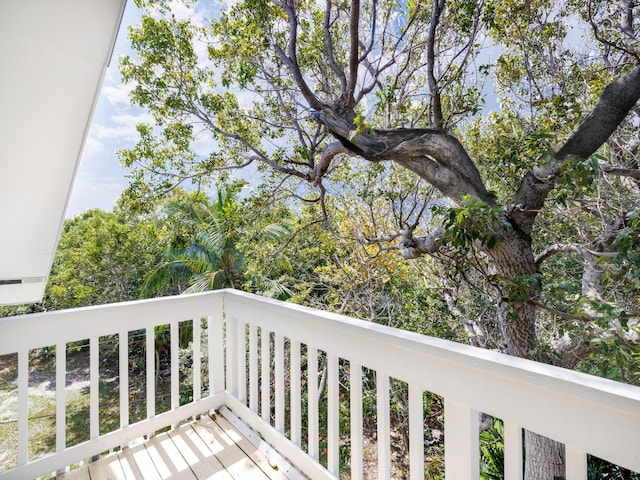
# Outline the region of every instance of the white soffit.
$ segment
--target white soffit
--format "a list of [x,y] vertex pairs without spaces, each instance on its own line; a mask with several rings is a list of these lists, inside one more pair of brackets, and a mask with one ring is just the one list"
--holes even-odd
[[0,0],[0,305],[30,303],[41,300],[52,263],[65,213],[94,108],[111,55],[127,0]]

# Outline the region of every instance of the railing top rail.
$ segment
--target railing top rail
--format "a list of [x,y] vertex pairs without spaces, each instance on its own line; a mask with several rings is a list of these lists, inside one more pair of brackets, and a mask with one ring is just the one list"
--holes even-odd
[[130,331],[168,323],[176,319],[186,320],[223,313],[223,294],[221,290],[194,294],[148,299],[72,309],[0,318],[0,356],[26,349],[35,349],[60,343],[77,341],[97,336],[111,335],[123,330]]
[[[419,349],[452,362],[461,363],[476,369],[486,370],[494,373],[519,371],[526,372],[527,376],[523,381],[530,381],[536,378],[540,381],[547,380],[550,389],[564,383],[617,396],[631,400],[637,409],[640,398],[640,388],[635,386],[567,369],[472,346],[420,334],[329,312],[267,298],[227,288],[224,295],[230,299],[259,303],[261,309],[267,308],[277,310],[280,314],[287,312],[296,318],[298,322],[304,319],[311,322],[321,322],[321,328],[340,329],[342,334],[354,333],[393,342],[399,347],[410,349]],[[325,346],[332,350],[331,345]]]
[[620,445],[640,445],[640,388],[532,361],[338,315],[235,291],[225,291],[225,318],[254,324],[375,370],[380,374],[385,374],[512,423],[635,470],[640,469],[640,447],[630,456],[620,452]]

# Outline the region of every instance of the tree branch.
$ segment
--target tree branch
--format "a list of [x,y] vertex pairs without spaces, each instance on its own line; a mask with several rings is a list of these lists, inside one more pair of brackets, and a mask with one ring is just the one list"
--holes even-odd
[[331,37],[331,31],[330,27],[331,23],[331,14],[332,0],[326,0],[324,20],[324,28],[325,46],[327,53],[327,57],[328,63],[331,68],[338,77],[340,81],[342,93],[347,91],[347,83],[346,76],[342,68],[338,66],[335,60],[334,55],[333,43]]
[[585,160],[595,152],[611,136],[640,98],[640,66],[634,66],[631,70],[611,83],[605,88],[592,112],[586,116],[560,148],[554,153],[550,153],[541,164],[525,174],[518,189],[511,202],[511,220],[525,235],[530,235],[534,222],[548,195],[555,186],[555,181],[560,174],[562,163],[571,157]]
[[425,254],[429,254],[436,253],[439,249],[441,245],[441,238],[445,231],[444,227],[439,227],[428,235],[414,238],[412,235],[413,231],[410,229],[402,234],[398,245],[402,256],[406,259],[415,259]]
[[626,168],[614,167],[609,165],[605,165],[600,168],[605,173],[611,175],[629,177],[640,181],[640,169],[630,169]]
[[287,1],[288,2],[277,3],[284,8],[287,14],[289,23],[290,35],[288,46],[288,56],[278,44],[273,44],[278,55],[288,68],[302,94],[311,108],[317,109],[322,108],[323,104],[310,89],[302,75],[297,58],[297,17],[293,2]]
[[442,11],[446,0],[434,0],[433,7],[427,40],[427,75],[429,88],[433,101],[432,107],[433,121],[434,128],[437,130],[443,130],[444,126],[444,119],[442,110],[441,99],[438,83],[435,74],[435,51],[436,33]]
[[347,90],[347,104],[351,109],[355,108],[354,94],[357,82],[359,62],[359,57],[358,53],[359,47],[359,29],[360,7],[360,0],[351,0],[351,9],[349,30],[350,32],[350,44],[349,67],[349,74]]

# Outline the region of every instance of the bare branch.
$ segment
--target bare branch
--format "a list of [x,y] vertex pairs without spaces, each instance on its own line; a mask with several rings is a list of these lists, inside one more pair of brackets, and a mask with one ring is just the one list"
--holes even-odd
[[606,165],[601,167],[601,170],[605,173],[611,175],[619,176],[628,177],[638,180],[640,180],[640,169],[631,169],[616,167]]
[[359,57],[358,53],[359,49],[359,29],[360,7],[360,0],[351,0],[351,6],[350,23],[349,27],[350,37],[349,73],[347,92],[347,104],[350,108],[354,108],[355,106],[354,94],[357,82],[359,62]]
[[291,1],[278,3],[286,10],[289,23],[290,35],[288,47],[288,56],[279,45],[275,44],[274,47],[278,55],[285,64],[289,70],[300,90],[310,107],[316,109],[320,108],[324,105],[311,90],[304,79],[297,58],[297,16],[295,10],[295,4]]
[[436,253],[439,249],[441,245],[441,238],[445,230],[442,226],[426,236],[413,238],[411,229],[403,234],[399,242],[399,248],[402,255],[405,259],[414,259],[426,254]]
[[560,165],[569,158],[587,159],[607,140],[623,121],[640,97],[640,66],[634,66],[628,72],[609,84],[603,91],[595,108],[587,115],[561,147],[554,153],[550,153],[541,164],[526,173],[511,203],[518,207],[511,214],[512,221],[524,235],[530,235],[534,222],[548,195],[555,186],[555,181],[561,173]]
[[344,154],[352,156],[355,154],[339,142],[334,142],[324,147],[320,161],[315,166],[309,175],[310,181],[312,181],[314,185],[318,185],[321,180],[329,169],[332,161],[338,154]]
[[338,66],[335,60],[333,50],[333,43],[331,37],[331,32],[330,28],[331,24],[331,14],[332,0],[327,0],[326,3],[324,19],[324,28],[325,46],[327,53],[327,59],[330,67],[339,78],[342,92],[347,92],[347,83],[346,76],[342,68]]
[[576,253],[581,254],[581,245],[575,244],[553,244],[545,249],[538,255],[536,256],[535,261],[536,265],[540,266],[545,260],[554,255],[560,253]]
[[444,119],[442,111],[441,98],[438,83],[435,74],[435,52],[436,32],[445,3],[445,0],[435,0],[434,2],[427,40],[427,73],[429,87],[433,102],[432,106],[433,110],[433,125],[436,130],[443,130],[444,124]]

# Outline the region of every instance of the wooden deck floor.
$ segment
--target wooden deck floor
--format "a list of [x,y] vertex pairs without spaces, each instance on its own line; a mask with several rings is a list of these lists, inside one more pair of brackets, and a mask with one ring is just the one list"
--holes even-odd
[[205,479],[228,480],[237,479],[258,480],[287,480],[283,473],[272,467],[264,455],[222,416],[218,415],[214,419],[204,415],[199,421],[184,425],[171,432],[164,433],[133,447],[123,449],[82,467],[57,477],[62,479],[101,480],[129,479],[144,480],[167,479]]

